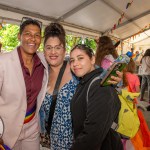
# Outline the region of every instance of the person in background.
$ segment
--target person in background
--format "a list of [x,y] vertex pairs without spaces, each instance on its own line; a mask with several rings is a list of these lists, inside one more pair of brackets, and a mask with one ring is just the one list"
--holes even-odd
[[143,101],[144,100],[144,96],[147,85],[148,87],[148,101],[150,104],[150,49],[147,49],[145,52],[145,53],[141,61],[142,61],[141,65],[142,69],[142,76],[141,91],[141,95],[140,100]]
[[141,53],[138,51],[135,52],[135,56],[133,53],[132,59],[135,61],[137,61],[140,56],[144,54],[143,53],[144,51],[142,49]]
[[119,135],[115,130],[111,129],[113,122],[117,117],[121,106],[120,101],[114,88],[110,86],[102,87],[100,84],[100,79],[99,79],[92,83],[89,90],[89,86],[93,79],[101,74],[103,70],[102,67],[95,69],[95,59],[93,51],[85,45],[79,44],[72,49],[70,53],[70,63],[71,69],[76,76],[80,79],[78,86],[74,95],[71,102],[71,109],[73,124],[74,141],[71,150],[123,150],[121,139]]
[[20,26],[18,37],[20,44],[16,49],[11,52],[0,55],[0,114],[4,122],[4,128],[5,128],[3,136],[4,145],[5,144],[14,150],[40,150],[39,131],[39,122],[38,117],[39,111],[42,101],[44,98],[48,79],[47,78],[48,71],[47,64],[43,56],[36,52],[40,45],[41,41],[41,33],[42,23],[36,20],[29,18],[23,17]]
[[[58,92],[56,104],[52,122],[50,132],[50,138],[51,140],[50,145],[50,149],[53,150],[70,150],[73,140],[72,121],[70,108],[70,104],[77,87],[78,81],[77,77],[71,72],[70,68],[70,64],[68,63],[64,72],[60,85]],[[40,110],[40,116],[44,116],[46,118],[41,118],[41,132],[43,135],[46,131],[44,127],[45,125],[45,121],[47,122],[49,117],[50,107],[51,107],[52,99],[54,88],[60,69],[62,66],[64,62],[65,58],[66,50],[65,31],[62,25],[58,23],[52,23],[46,27],[44,33],[44,54],[47,61],[49,65],[49,81],[47,87],[47,92],[46,94]],[[112,77],[112,79],[111,83],[115,84],[119,82],[122,78],[122,74],[118,72],[118,77]]]
[[99,38],[99,40],[95,56],[95,64],[102,67],[103,69],[107,70],[112,64],[118,56],[117,52],[114,45],[113,44],[111,39],[107,36],[103,36]]
[[133,55],[134,53],[134,48],[131,48],[131,51]]
[[129,91],[135,93],[141,92],[140,91],[140,83],[139,78],[135,73],[136,67],[135,63],[132,58],[131,58],[129,63],[127,65],[125,69],[124,68],[123,81],[123,87],[129,88],[128,89]]

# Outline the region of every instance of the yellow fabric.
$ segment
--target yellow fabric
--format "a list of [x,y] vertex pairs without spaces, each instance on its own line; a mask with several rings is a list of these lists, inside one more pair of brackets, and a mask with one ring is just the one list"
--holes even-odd
[[140,93],[133,93],[129,92],[125,89],[122,89],[122,91],[120,95],[118,95],[121,102],[121,108],[119,113],[118,126],[117,132],[121,133],[121,134],[126,136],[130,138],[134,137],[138,130],[140,125],[139,119],[137,113],[137,109],[134,104],[133,99],[139,96]]

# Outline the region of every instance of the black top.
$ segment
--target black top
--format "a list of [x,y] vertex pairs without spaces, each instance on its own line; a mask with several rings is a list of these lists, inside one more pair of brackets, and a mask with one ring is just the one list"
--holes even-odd
[[95,70],[86,75],[81,79],[71,103],[71,108],[73,123],[74,138],[74,142],[72,148],[70,149],[75,150],[123,150],[121,140],[118,134],[118,133],[111,129],[111,126],[113,122],[117,117],[119,112],[120,106],[120,101],[114,88],[110,86],[102,87],[100,85],[100,79],[93,82],[90,88],[88,95],[88,105],[86,99],[88,87],[91,81],[97,76],[99,76],[103,69],[99,68]]

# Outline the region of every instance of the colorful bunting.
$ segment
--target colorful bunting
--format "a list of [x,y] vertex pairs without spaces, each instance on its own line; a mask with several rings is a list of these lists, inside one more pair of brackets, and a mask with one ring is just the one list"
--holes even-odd
[[[121,15],[119,19],[118,18],[117,26],[115,23],[114,26],[107,32],[109,32],[113,33],[113,29],[114,31],[119,24],[120,26],[120,22],[121,24],[123,17],[124,19],[125,14],[125,10]],[[130,7],[133,2],[133,0],[132,1],[130,0],[131,1],[127,3],[126,8],[127,9]]]
[[117,29],[116,28],[116,24],[114,24],[113,30]]
[[125,14],[124,11],[121,15],[121,19],[123,19]]
[[132,4],[130,3],[128,3],[126,7],[126,9]]
[[122,19],[120,18],[119,17],[118,24],[119,25],[121,23]]
[[128,9],[131,5],[133,1],[133,0],[129,3],[127,3],[126,9]]
[[136,35],[139,35],[139,37],[141,33],[149,29],[150,29],[150,24],[148,25],[147,25],[142,29],[138,32],[136,33],[132,36],[133,40],[136,38]]

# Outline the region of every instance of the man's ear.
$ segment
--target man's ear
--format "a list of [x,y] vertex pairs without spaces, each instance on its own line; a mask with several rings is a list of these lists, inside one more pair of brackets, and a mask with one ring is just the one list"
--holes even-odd
[[18,35],[18,37],[17,35],[19,42],[21,40],[21,36],[19,32]]

